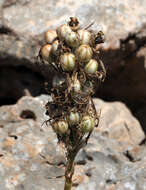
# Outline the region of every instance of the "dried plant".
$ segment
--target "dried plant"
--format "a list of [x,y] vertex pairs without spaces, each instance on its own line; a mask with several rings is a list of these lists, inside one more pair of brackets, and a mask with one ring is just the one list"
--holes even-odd
[[[46,113],[51,118],[45,122],[49,122],[57,136],[59,143],[63,143],[65,147],[66,157],[65,184],[64,190],[70,190],[72,186],[72,177],[74,173],[74,161],[76,156],[80,149],[84,147],[87,143],[90,136],[94,128],[98,126],[100,114],[96,112],[95,106],[91,97],[94,93],[95,86],[103,82],[106,76],[106,71],[102,62],[99,57],[98,44],[103,43],[104,41],[104,35],[102,30],[95,34],[92,30],[88,30],[92,24],[87,27],[83,29],[80,28],[80,24],[77,18],[71,17],[68,23],[60,26],[56,31],[50,30],[45,33],[45,37],[46,43],[40,50],[39,55],[39,59],[42,66],[46,66],[54,68],[55,75],[52,80],[52,84],[53,88],[51,90],[52,101],[46,104]],[[48,89],[48,83],[45,87]]]

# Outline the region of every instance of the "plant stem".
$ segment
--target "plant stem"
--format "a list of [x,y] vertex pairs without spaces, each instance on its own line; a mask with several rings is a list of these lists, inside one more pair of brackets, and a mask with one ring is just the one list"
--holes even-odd
[[72,186],[72,177],[74,173],[74,162],[75,156],[72,156],[72,154],[70,154],[67,159],[66,169],[65,174],[65,183],[64,190],[71,190]]

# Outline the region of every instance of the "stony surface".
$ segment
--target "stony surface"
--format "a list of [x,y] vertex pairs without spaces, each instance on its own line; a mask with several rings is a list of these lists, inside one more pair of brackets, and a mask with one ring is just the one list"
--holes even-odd
[[[40,190],[59,190],[63,189],[64,181],[64,171],[65,159],[63,146],[57,144],[57,139],[55,134],[52,130],[50,126],[42,125],[44,121],[48,119],[46,115],[44,106],[50,97],[45,95],[35,98],[26,96],[20,99],[15,105],[9,106],[4,106],[0,107],[0,185],[0,189],[7,190],[33,190],[31,189]],[[95,129],[91,137],[87,146],[78,155],[76,159],[76,166],[74,178],[74,189],[79,190],[124,190],[146,190],[146,146],[144,140],[145,137],[140,125],[137,121],[123,104],[118,102],[112,103],[106,103],[99,99],[94,99],[97,110],[102,109],[99,128]],[[126,121],[127,127],[125,128],[124,124]],[[122,139],[125,134],[125,140]],[[60,176],[60,178],[56,178],[54,177]]]
[[116,140],[120,142],[127,142],[130,144],[140,144],[143,140],[145,136],[142,130],[141,131],[140,123],[133,117],[131,113],[123,103],[117,102],[108,103],[98,99],[95,99],[96,110],[101,109],[101,119],[99,125],[99,126],[97,129],[101,134],[105,136]]

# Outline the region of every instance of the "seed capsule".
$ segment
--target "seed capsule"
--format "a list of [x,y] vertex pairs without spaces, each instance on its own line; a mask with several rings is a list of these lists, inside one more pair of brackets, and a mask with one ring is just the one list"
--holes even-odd
[[77,125],[79,123],[80,117],[78,112],[71,112],[69,116],[69,121],[70,125]]
[[98,68],[98,64],[96,60],[95,59],[91,59],[86,65],[85,68],[85,72],[88,74],[95,74]]
[[52,30],[50,30],[46,32],[45,35],[45,41],[48,43],[52,43],[55,39],[57,36],[57,35],[56,31]]
[[79,30],[78,32],[80,43],[81,44],[89,44],[91,40],[91,33],[89,31],[85,30]]
[[56,40],[52,43],[52,52],[54,55],[58,55],[59,53],[59,42],[60,41]]
[[53,79],[53,80],[52,84],[54,88],[58,88],[61,87],[64,82],[65,82],[65,78],[61,76],[55,75]]
[[68,33],[65,37],[65,40],[67,44],[71,47],[75,47],[79,46],[79,40],[77,34],[78,33],[72,32]]
[[61,66],[64,71],[73,71],[75,67],[75,55],[71,53],[68,52],[60,56],[60,60]]
[[80,126],[82,132],[85,133],[91,132],[95,126],[95,119],[92,117],[88,115],[87,116],[83,116]]
[[93,53],[91,47],[89,45],[83,44],[85,45],[81,45],[77,50],[77,56],[79,60],[79,61],[84,62],[88,62],[92,57]]
[[55,123],[54,124],[53,129],[54,129],[56,133],[61,134],[65,134],[67,132],[68,128],[68,123],[65,121],[59,121]]
[[43,59],[50,62],[51,58],[50,54],[51,56],[51,50],[52,46],[49,44],[45,44],[47,45],[42,46],[42,49],[41,47],[40,53]]
[[57,31],[58,35],[60,39],[65,39],[66,35],[67,35],[72,32],[71,28],[67,25],[65,24],[61,26],[60,26]]

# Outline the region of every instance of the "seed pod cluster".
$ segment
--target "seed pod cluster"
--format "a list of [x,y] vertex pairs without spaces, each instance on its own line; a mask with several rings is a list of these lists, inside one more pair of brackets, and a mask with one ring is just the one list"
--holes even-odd
[[[96,112],[96,109],[93,101],[91,97],[94,93],[94,87],[104,81],[106,75],[106,71],[102,62],[99,57],[98,43],[104,43],[104,35],[102,31],[95,33],[88,29],[90,28],[91,24],[85,28],[81,28],[78,19],[74,17],[70,17],[69,22],[60,26],[55,30],[50,30],[45,33],[45,39],[46,43],[41,48],[38,56],[40,63],[40,68],[50,75],[50,70],[54,69],[54,73],[52,79],[52,87],[50,91],[51,96],[52,100],[47,102],[46,107],[46,114],[51,118],[45,123],[49,122],[57,136],[59,143],[63,143],[65,145],[67,162],[66,164],[65,177],[66,180],[65,185],[65,189],[71,190],[71,182],[74,170],[74,161],[76,156],[80,149],[84,147],[87,143],[90,136],[95,127],[99,126],[98,125],[100,114]],[[45,82],[47,91],[48,93],[49,89],[50,81]]]
[[[80,24],[77,18],[71,17],[69,22],[66,24],[64,24],[57,28],[57,30],[48,30],[45,34],[45,38],[46,44],[41,47],[39,55],[41,61],[46,65],[48,65],[52,66],[60,71],[67,72],[72,72],[76,69],[82,68],[86,74],[92,77],[91,75],[93,75],[98,78],[99,76],[99,72],[100,72],[102,68],[98,66],[98,54],[96,46],[98,43],[102,43],[104,40],[104,36],[103,32],[100,31],[95,34],[93,32],[89,31],[86,29],[82,29],[80,28]],[[101,80],[104,80],[105,76],[102,72],[103,75]]]
[[50,123],[52,126],[58,137],[59,141],[63,141],[67,149],[68,145],[73,147],[77,145],[78,139],[84,139],[85,134],[90,134],[93,130],[98,124],[99,116],[96,112],[94,104],[90,96],[94,93],[94,84],[100,84],[96,81],[103,82],[106,76],[106,72],[103,64],[99,57],[98,44],[103,43],[104,39],[104,34],[100,31],[95,34],[94,32],[90,31],[86,28],[81,28],[79,22],[77,18],[71,17],[69,22],[60,26],[55,30],[50,30],[45,33],[45,39],[46,43],[40,50],[39,56],[40,60],[43,64],[48,66],[48,72],[50,67],[54,68],[54,72],[56,72],[52,80],[52,88],[51,90],[52,102],[48,102],[46,107],[48,115],[50,116]]

